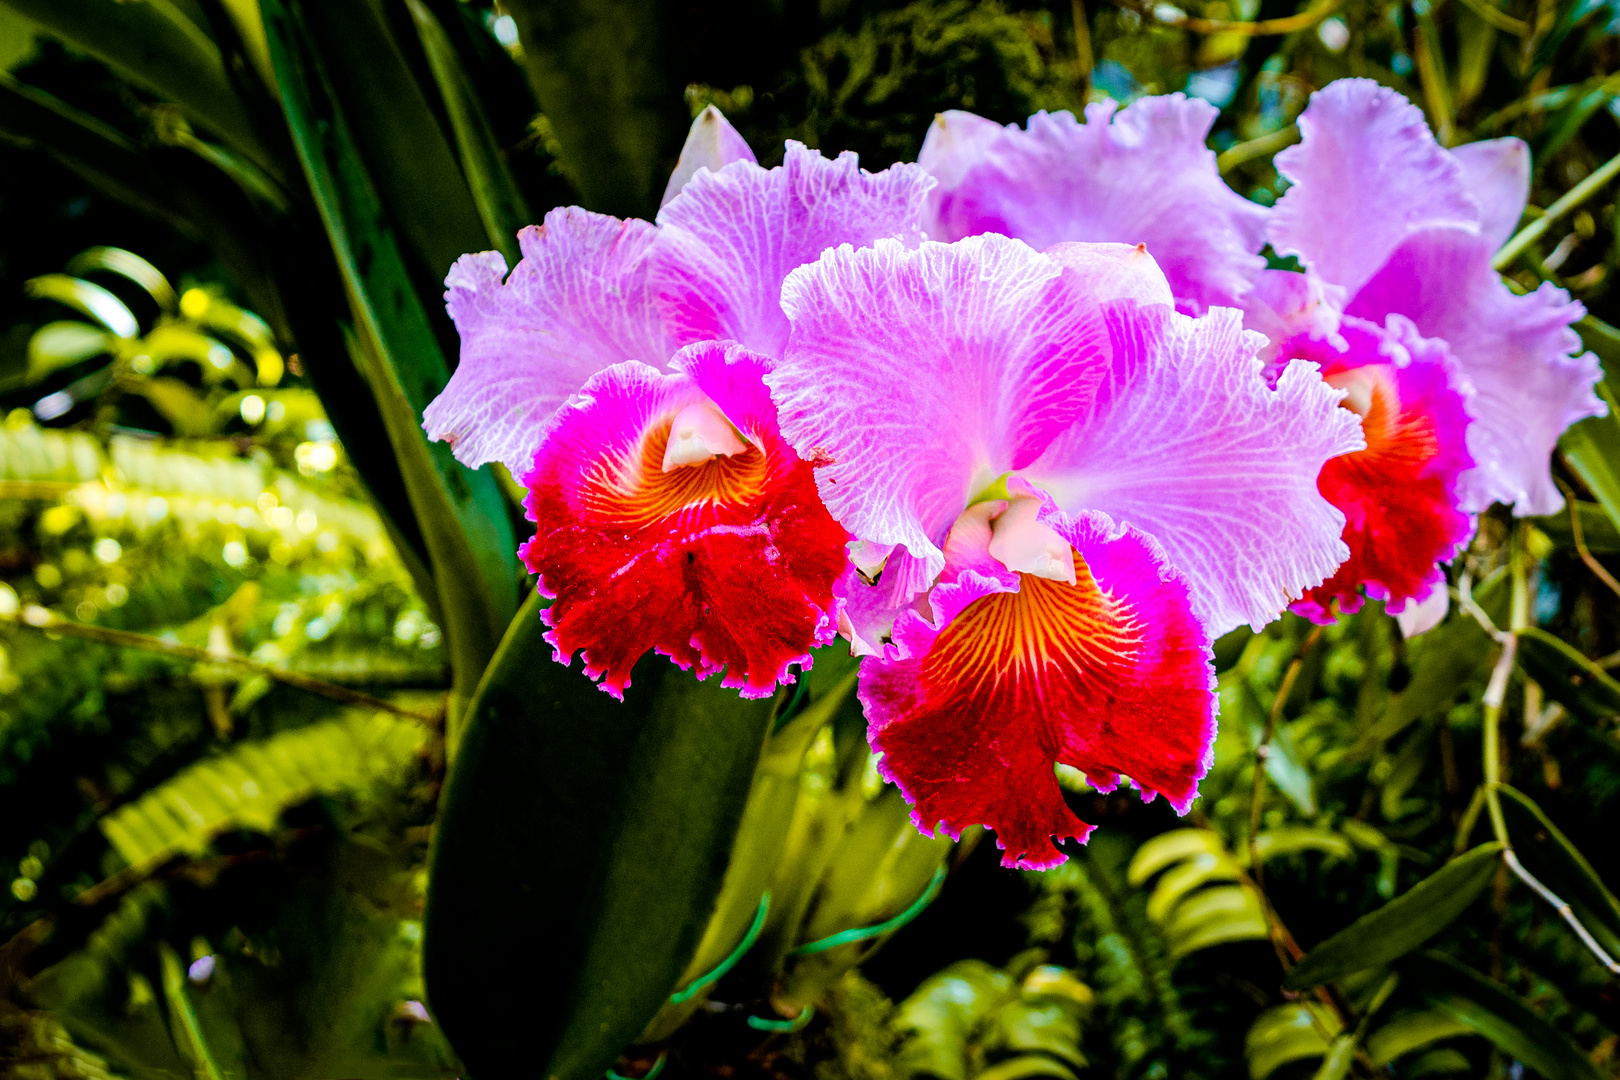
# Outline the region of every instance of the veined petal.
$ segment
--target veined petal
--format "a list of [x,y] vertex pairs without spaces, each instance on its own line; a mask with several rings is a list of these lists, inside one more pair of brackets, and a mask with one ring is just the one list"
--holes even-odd
[[1450,152],[1463,169],[1467,190],[1481,208],[1480,231],[1496,249],[1508,240],[1516,229],[1528,202],[1531,176],[1531,161],[1529,147],[1521,138],[1506,137],[1465,144],[1452,148]]
[[930,196],[929,237],[948,241],[991,231],[1018,238],[1041,250],[1064,241],[1143,243],[1165,272],[1175,296],[1195,309],[1234,304],[1266,264],[1257,254],[1264,242],[1266,210],[1233,192],[1221,179],[1205,140],[1218,111],[1206,102],[1176,94],[1142,98],[1115,114],[1111,101],[1088,105],[1084,124],[1067,112],[1034,114],[1024,130],[1012,125],[993,134],[990,122],[966,113],[943,113],[931,128],[919,159],[942,183]]
[[1469,419],[1455,361],[1441,341],[1423,338],[1406,318],[1392,314],[1386,327],[1347,317],[1334,339],[1304,337],[1283,343],[1283,355],[1315,361],[1328,383],[1348,390],[1345,406],[1361,415],[1368,448],[1328,460],[1317,483],[1324,496],[1346,515],[1344,537],[1351,555],[1329,579],[1292,605],[1292,610],[1317,622],[1332,623],[1336,614],[1352,614],[1362,607],[1362,596],[1384,600],[1390,615],[1424,602],[1436,587],[1444,588],[1444,576],[1437,563],[1450,560],[1473,531],[1473,518],[1459,509],[1458,478],[1473,464],[1466,447]]
[[1353,293],[1377,272],[1392,252],[1412,231],[1440,226],[1478,230],[1481,218],[1480,204],[1469,194],[1464,166],[1437,143],[1420,110],[1400,94],[1366,79],[1341,79],[1316,92],[1299,120],[1302,142],[1276,155],[1276,168],[1293,183],[1276,206],[1269,225],[1270,240],[1279,255],[1298,255],[1310,270]]
[[990,234],[950,244],[927,242],[913,252],[890,240],[861,251],[841,247],[789,276],[781,301],[793,324],[793,335],[785,356],[766,380],[781,410],[782,432],[801,455],[816,463],[819,489],[831,513],[855,535],[877,543],[902,544],[925,563],[930,580],[942,570],[944,536],[973,495],[1004,473],[1027,464],[1090,403],[1091,391],[1105,375],[1114,345],[1085,279],[1016,240]]
[[518,475],[527,470],[555,411],[592,375],[611,364],[633,359],[661,367],[673,351],[662,329],[647,289],[645,256],[656,232],[648,222],[626,221],[570,207],[551,210],[543,226],[524,229],[519,235],[523,259],[504,282],[505,261],[496,251],[464,256],[452,269],[446,281],[448,308],[461,336],[460,362],[445,389],[424,411],[424,426],[431,438],[450,441],[457,459],[472,468],[497,459]]
[[696,175],[658,214],[661,236],[652,274],[660,305],[680,343],[729,338],[768,355],[780,357],[789,329],[779,303],[780,285],[789,272],[841,244],[863,247],[885,237],[900,237],[913,246],[920,238],[922,203],[933,180],[917,165],[901,164],[875,174],[861,170],[853,152],[830,160],[796,142],[788,143],[784,165],[767,171],[750,161],[736,161],[717,172]]
[[[761,377],[768,361],[730,343],[703,343],[681,351],[670,374],[633,362],[599,372],[560,412],[525,481],[531,493],[525,505],[539,529],[521,553],[554,603],[544,613],[551,643],[562,663],[583,649],[586,673],[620,697],[636,661],[651,648],[703,677],[725,669],[722,684],[753,698],[769,694],[794,662],[808,666],[810,647],[827,643],[836,634],[833,585],[844,567],[847,536],[820,505],[810,468],[781,440]],[[742,452],[664,471],[662,465],[671,422],[684,407],[707,401],[717,407],[750,445]]]
[[864,660],[859,691],[882,774],[897,783],[913,806],[912,819],[925,833],[940,827],[953,837],[977,822],[995,829],[1005,865],[1044,870],[1065,860],[1053,839],[1084,839],[1090,831],[1066,806],[1053,774],[1055,761],[1078,767],[1105,790],[1127,775],[1148,798],[1161,793],[1184,814],[1210,761],[1216,704],[1209,638],[1190,610],[1185,584],[1150,540],[1131,529],[1111,530],[1102,520],[1056,516],[1048,521],[1074,547],[1075,585],[1022,574],[993,575],[952,568],[930,596],[935,620],[907,611],[896,623],[896,642],[887,656]]
[[1495,244],[1470,230],[1436,229],[1413,234],[1392,253],[1385,266],[1352,299],[1347,313],[1380,323],[1390,312],[1408,316],[1423,335],[1445,340],[1474,390],[1469,407],[1477,422],[1470,427],[1468,447],[1476,465],[1462,477],[1463,508],[1480,512],[1496,501],[1511,505],[1518,516],[1555,513],[1564,503],[1550,473],[1550,458],[1559,436],[1576,420],[1605,413],[1605,406],[1592,390],[1603,372],[1593,353],[1576,354],[1581,342],[1570,326],[1584,314],[1584,307],[1549,282],[1526,296],[1513,295],[1490,265]]
[[716,107],[709,105],[693,121],[686,141],[661,201],[661,206],[666,205],[677,196],[701,167],[715,172],[734,161],[756,162],[754,153],[743,138]]
[[1152,536],[1187,580],[1194,610],[1216,637],[1245,622],[1259,630],[1305,589],[1320,583],[1344,560],[1343,517],[1317,490],[1317,477],[1326,460],[1364,447],[1358,416],[1336,407],[1342,393],[1326,385],[1307,362],[1288,363],[1271,389],[1255,352],[1263,340],[1241,328],[1238,312],[1220,308],[1197,319],[1166,311],[1158,333],[1145,333],[1145,319],[1112,312],[1108,324],[1114,343],[1108,380],[1091,398],[1091,407],[1022,475],[1048,492],[1063,510],[1097,510]]

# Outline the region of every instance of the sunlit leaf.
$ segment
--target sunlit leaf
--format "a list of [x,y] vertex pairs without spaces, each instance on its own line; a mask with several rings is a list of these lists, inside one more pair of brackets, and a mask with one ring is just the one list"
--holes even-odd
[[69,306],[94,319],[118,337],[128,339],[137,337],[139,326],[135,317],[126,305],[113,294],[101,286],[66,274],[48,274],[30,279],[24,284],[29,296],[54,300]]

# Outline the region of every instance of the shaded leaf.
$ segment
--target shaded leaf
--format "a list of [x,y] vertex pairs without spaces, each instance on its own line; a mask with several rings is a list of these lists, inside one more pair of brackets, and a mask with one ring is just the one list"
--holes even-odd
[[1450,862],[1402,895],[1371,912],[1310,950],[1284,978],[1284,987],[1296,990],[1318,985],[1357,971],[1385,964],[1407,954],[1450,925],[1484,891],[1497,868],[1502,845],[1494,842],[1483,844]]
[[430,1004],[474,1078],[535,1074],[567,1080],[596,1080],[659,1011],[692,955],[719,892],[771,717],[770,701],[743,701],[713,678],[701,683],[652,654],[638,663],[623,702],[613,700],[577,669],[554,663],[537,602],[530,600],[515,619],[471,707],[465,739],[447,782],[430,871],[424,961]]
[[1620,683],[1563,640],[1535,626],[1519,631],[1519,661],[1526,674],[1540,684],[1546,695],[1564,705],[1573,714],[1590,722],[1600,722],[1620,714]]

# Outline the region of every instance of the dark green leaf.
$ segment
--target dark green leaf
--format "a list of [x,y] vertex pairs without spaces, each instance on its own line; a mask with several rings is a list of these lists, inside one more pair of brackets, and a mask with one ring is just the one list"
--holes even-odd
[[1499,802],[1515,851],[1527,869],[1573,907],[1581,921],[1611,953],[1620,953],[1620,904],[1585,857],[1530,798],[1512,787],[1498,785]]
[[1519,661],[1527,675],[1540,684],[1547,695],[1562,704],[1575,715],[1587,721],[1601,722],[1620,713],[1620,684],[1566,642],[1538,628],[1531,627],[1519,632]]
[[1416,949],[1453,922],[1484,890],[1498,867],[1501,843],[1484,843],[1452,861],[1402,895],[1366,915],[1309,951],[1283,980],[1286,988],[1297,990],[1325,983],[1356,971],[1386,964]]
[[527,72],[542,110],[561,145],[561,164],[588,208],[621,216],[652,216],[689,122],[682,100],[682,84],[670,68],[672,31],[668,7],[657,0],[514,0],[504,6],[517,23]]
[[431,1006],[473,1077],[542,1076],[570,1080],[597,1080],[674,991],[713,910],[772,714],[769,701],[743,701],[713,678],[701,683],[654,655],[640,662],[620,704],[578,672],[553,662],[536,602],[521,609],[474,701],[462,747],[449,777],[434,846],[426,919],[425,968]]
[[293,10],[278,0],[265,0],[266,27],[289,126],[357,318],[352,352],[376,399],[428,549],[448,634],[458,695],[467,695],[491,654],[516,605],[515,543],[502,496],[489,470],[474,472],[457,463],[445,443],[428,443],[419,422],[422,410],[448,381],[448,367],[357,149],[348,137],[348,128]]
[[[1620,554],[1620,530],[1601,505],[1578,500],[1574,505],[1579,516],[1583,541],[1591,552],[1599,554]],[[1567,507],[1556,514],[1534,519],[1537,526],[1559,546],[1574,548],[1574,536],[1569,509]]]
[[1409,985],[1417,987],[1428,1004],[1493,1042],[1503,1052],[1551,1080],[1601,1080],[1606,1074],[1554,1027],[1507,990],[1450,957],[1428,949],[1403,965]]
[[244,105],[231,84],[219,50],[209,35],[168,0],[145,0],[139,3],[110,3],[105,0],[6,0],[7,4],[56,37],[101,60],[132,81],[181,106],[191,117],[231,143],[234,147],[276,176],[275,162],[260,144]]

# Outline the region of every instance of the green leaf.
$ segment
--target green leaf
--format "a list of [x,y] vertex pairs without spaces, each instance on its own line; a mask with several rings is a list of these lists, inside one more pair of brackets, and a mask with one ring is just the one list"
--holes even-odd
[[1296,991],[1324,983],[1357,971],[1386,964],[1416,949],[1452,923],[1483,892],[1498,867],[1502,844],[1494,842],[1481,845],[1450,862],[1402,895],[1366,915],[1310,950],[1284,978],[1284,987]]
[[[1620,554],[1620,528],[1600,504],[1578,500],[1573,504],[1580,519],[1583,540],[1589,550],[1595,554]],[[1558,513],[1533,519],[1537,527],[1560,547],[1574,548],[1574,535],[1569,512],[1568,507]]]
[[31,384],[40,380],[52,372],[98,355],[104,355],[116,348],[118,339],[116,335],[81,322],[59,321],[46,324],[34,333],[28,344],[26,381]]
[[1428,949],[1403,965],[1409,983],[1417,987],[1429,1005],[1491,1041],[1500,1050],[1551,1080],[1601,1080],[1606,1074],[1552,1025],[1507,990],[1450,957]]
[[406,0],[449,119],[466,179],[491,246],[501,251],[511,267],[521,258],[515,235],[523,227],[535,221],[505,161],[481,102],[445,31],[426,4],[418,0]]
[[1023,1055],[996,1064],[977,1074],[976,1080],[1029,1080],[1036,1077],[1052,1077],[1058,1080],[1078,1080],[1075,1073],[1068,1067],[1053,1059],[1040,1055]]
[[[264,0],[265,24],[290,129],[341,273],[356,320],[352,352],[376,399],[429,554],[452,655],[455,690],[451,721],[459,722],[460,707],[496,646],[516,604],[517,574],[514,540],[503,497],[490,470],[471,471],[456,462],[447,444],[427,442],[419,421],[422,410],[449,380],[447,365],[363,163],[293,10],[278,0]],[[449,738],[453,749],[459,732],[452,726]]]
[[1190,828],[1173,830],[1154,837],[1142,844],[1131,859],[1127,873],[1128,884],[1138,888],[1155,874],[1176,863],[1204,854],[1219,856],[1226,855],[1224,842],[1214,830]]
[[1620,953],[1620,903],[1585,857],[1529,797],[1508,785],[1497,785],[1499,803],[1515,852],[1528,870],[1570,904],[1581,921],[1612,954]]
[[1329,829],[1306,827],[1285,827],[1261,831],[1255,838],[1255,845],[1262,863],[1276,857],[1300,853],[1306,851],[1318,851],[1333,859],[1348,859],[1354,856],[1354,846],[1344,834]]
[[102,271],[116,274],[140,286],[165,311],[172,312],[176,309],[177,297],[166,277],[147,260],[131,252],[115,247],[97,246],[82,252],[69,261],[65,269],[68,273],[81,276],[89,272]]
[[25,284],[26,293],[32,297],[53,300],[68,306],[95,320],[116,336],[128,340],[139,335],[139,323],[127,306],[113,294],[101,286],[66,274],[47,274],[28,280]]
[[906,1035],[896,1058],[902,1075],[924,1075],[946,1080],[965,1080],[968,1068],[968,1039],[979,1023],[1017,990],[1009,975],[978,959],[961,960],[924,980],[912,994],[900,1004],[893,1027]]
[[1240,870],[1236,862],[1224,854],[1219,856],[1203,853],[1182,863],[1162,876],[1146,904],[1146,915],[1156,923],[1164,923],[1169,919],[1174,908],[1192,891],[1214,881],[1239,881]]
[[[461,254],[485,249],[489,239],[449,140],[428,100],[428,93],[411,67],[380,4],[367,0],[321,0],[287,5],[298,12],[334,113],[339,114],[346,138],[387,218],[388,228],[434,284],[433,306],[439,307],[438,284]],[[356,250],[364,250],[365,241],[356,235]],[[341,184],[344,167],[333,162]]]
[[520,610],[474,699],[463,744],[447,781],[430,870],[424,962],[430,1000],[438,1020],[474,1077],[537,1075],[565,1080],[597,1080],[664,1004],[688,963],[714,907],[771,718],[769,701],[743,701],[713,678],[701,683],[652,654],[638,664],[621,704],[579,672],[554,662],[535,601]]
[[588,209],[620,216],[652,217],[690,121],[682,104],[682,81],[670,70],[672,28],[668,24],[669,8],[655,0],[515,0],[503,6],[517,24],[526,69],[538,101],[561,146],[560,163]]
[[1437,1010],[1406,1010],[1392,1017],[1367,1038],[1368,1053],[1375,1065],[1386,1065],[1410,1052],[1440,1040],[1473,1033],[1473,1029],[1457,1020],[1449,1013]]
[[1250,1028],[1245,1040],[1245,1051],[1252,1080],[1263,1080],[1280,1067],[1290,1062],[1326,1055],[1330,1045],[1322,1030],[1336,1036],[1339,1030],[1338,1024],[1326,1013],[1302,1003],[1274,1007],[1262,1013]]
[[1335,1038],[1319,1069],[1314,1075],[1313,1080],[1340,1080],[1347,1075],[1354,1060],[1356,1041],[1352,1035],[1344,1034]]
[[413,760],[428,734],[421,725],[379,712],[322,722],[260,740],[239,742],[224,753],[195,764],[102,819],[99,824],[114,850],[132,867],[148,869],[179,853],[202,853],[216,834],[229,829],[246,827],[269,833],[283,810],[316,794],[356,792],[398,776]]
[[1608,406],[1608,416],[1587,418],[1572,426],[1560,437],[1559,447],[1566,460],[1604,509],[1616,527],[1620,529],[1620,408],[1606,380],[1597,384],[1596,391]]
[[1526,674],[1540,684],[1547,695],[1566,707],[1573,714],[1589,722],[1601,722],[1620,714],[1620,683],[1563,640],[1538,628],[1530,627],[1519,631],[1519,661]]
[[1237,941],[1267,940],[1269,933],[1265,918],[1253,893],[1243,886],[1220,886],[1199,891],[1178,907],[1162,929],[1172,958],[1178,958],[1201,949]]
[[102,61],[129,80],[180,106],[197,122],[212,130],[278,179],[282,179],[271,155],[261,145],[245,107],[232,85],[220,53],[210,35],[184,14],[172,0],[144,0],[138,3],[118,3],[105,0],[6,0],[7,4],[48,33]]

